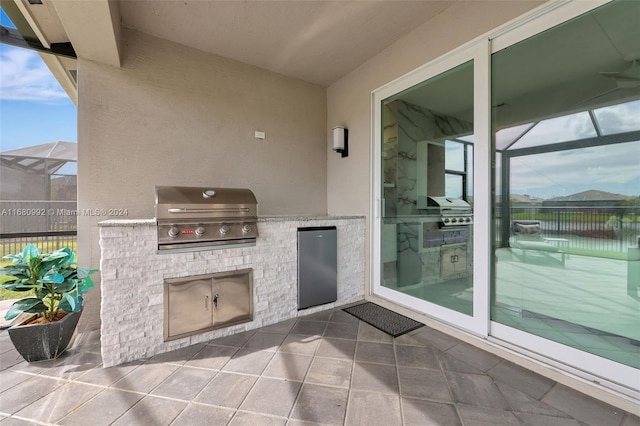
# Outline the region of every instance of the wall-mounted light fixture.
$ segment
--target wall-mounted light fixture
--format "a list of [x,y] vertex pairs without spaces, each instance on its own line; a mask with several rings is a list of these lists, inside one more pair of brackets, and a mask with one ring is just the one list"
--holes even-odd
[[348,156],[348,129],[342,126],[337,126],[333,128],[333,150],[341,154],[342,159],[343,158]]

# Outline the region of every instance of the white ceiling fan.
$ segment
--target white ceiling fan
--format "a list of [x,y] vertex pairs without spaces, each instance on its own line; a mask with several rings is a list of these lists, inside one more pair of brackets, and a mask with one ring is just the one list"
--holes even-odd
[[630,88],[634,88],[640,86],[640,59],[633,59],[629,67],[623,71],[619,72],[600,72],[600,74],[604,76],[613,80],[616,84],[618,89]]
[[[622,97],[626,95],[633,95],[636,91],[640,91],[634,89],[640,89],[640,59],[632,59],[630,63],[629,67],[622,71],[618,72],[600,72],[599,74],[610,79],[615,83],[615,87],[583,100],[579,104],[584,104],[597,99],[600,100],[605,100],[618,96],[611,96],[612,93],[619,92],[630,92],[628,93],[621,93]],[[606,97],[606,99],[600,99]]]

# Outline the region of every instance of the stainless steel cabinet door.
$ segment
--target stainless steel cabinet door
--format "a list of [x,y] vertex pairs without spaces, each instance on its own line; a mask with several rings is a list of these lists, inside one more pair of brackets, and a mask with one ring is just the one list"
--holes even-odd
[[201,279],[185,281],[180,283],[173,283],[168,286],[168,296],[171,309],[166,312],[167,318],[169,336],[174,336],[210,327],[212,323],[212,297],[211,290],[212,282],[209,277],[208,279]]
[[253,311],[252,306],[252,276],[250,271],[245,270],[235,273],[230,273],[213,279],[213,326],[217,327],[221,325],[230,325],[251,320]]
[[467,255],[466,246],[454,246],[444,247],[441,248],[441,277],[443,278],[462,273],[467,272]]

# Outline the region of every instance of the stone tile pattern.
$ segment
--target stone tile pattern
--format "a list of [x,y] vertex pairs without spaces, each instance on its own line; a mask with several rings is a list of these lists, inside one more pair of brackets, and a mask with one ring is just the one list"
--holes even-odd
[[[418,215],[418,197],[427,195],[418,191],[427,191],[427,187],[422,190],[419,176],[425,176],[424,162],[420,157],[420,144],[470,132],[474,128],[471,123],[449,116],[440,114],[423,107],[399,99],[384,106],[384,156],[383,167],[385,187],[384,192],[386,217],[397,217],[396,240],[397,255],[391,254],[386,256],[385,262],[396,260],[404,265],[402,274],[398,274],[397,285],[406,286],[420,282],[441,282],[440,273],[441,264],[440,249],[423,250],[422,243],[424,239],[423,226],[438,228],[437,223],[424,223],[409,217]],[[472,272],[472,245],[467,244],[467,254],[466,269],[447,277],[448,279],[465,277]],[[429,182],[429,195],[441,194],[444,189],[444,180],[438,185]],[[438,162],[429,157],[429,164]]]
[[[263,220],[258,222],[259,236],[256,246],[185,253],[157,254],[156,226],[150,222],[124,226],[105,226],[100,228],[101,264],[101,341],[104,366],[111,366],[192,345],[220,337],[277,323],[288,319],[360,300],[364,297],[365,261],[365,223],[362,217],[342,218],[335,219]],[[164,306],[164,279],[236,270],[253,268],[254,310],[253,321],[238,325],[166,342],[163,336]],[[336,303],[297,312],[297,227],[336,226],[338,251],[338,298]]]
[[100,360],[99,332],[76,339],[73,347],[59,360],[28,364],[15,353],[6,331],[0,331],[0,424],[99,425],[301,425],[459,425],[470,426],[521,425],[630,426],[640,424],[640,417],[603,403],[433,329],[425,327],[394,339],[336,308],[228,337],[219,338],[135,362],[104,368]]

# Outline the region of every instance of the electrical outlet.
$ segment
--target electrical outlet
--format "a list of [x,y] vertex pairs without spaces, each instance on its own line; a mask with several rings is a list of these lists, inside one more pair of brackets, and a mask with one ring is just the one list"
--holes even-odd
[[264,140],[266,136],[265,132],[263,131],[255,131],[255,138],[258,139]]

